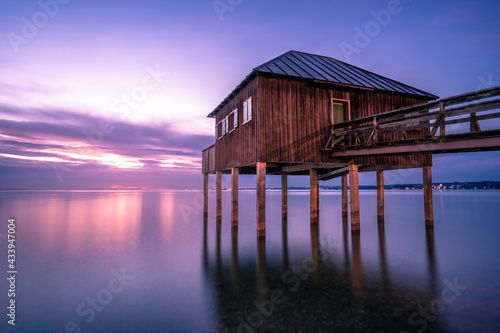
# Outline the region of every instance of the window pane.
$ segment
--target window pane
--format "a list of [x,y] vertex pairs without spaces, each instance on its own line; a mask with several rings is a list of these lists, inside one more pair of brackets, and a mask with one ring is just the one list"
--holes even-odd
[[252,117],[252,101],[251,97],[248,101],[248,119],[251,119]]

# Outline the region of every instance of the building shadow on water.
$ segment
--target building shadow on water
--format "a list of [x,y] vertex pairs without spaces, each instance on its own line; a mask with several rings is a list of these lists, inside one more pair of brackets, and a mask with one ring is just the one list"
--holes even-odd
[[[403,284],[399,280],[397,288],[393,288],[387,255],[384,223],[378,223],[378,243],[379,267],[374,268],[363,259],[362,238],[360,232],[350,232],[348,220],[345,216],[342,221],[341,244],[332,244],[331,240],[322,238],[320,229],[329,227],[313,224],[310,228],[310,250],[302,250],[299,254],[288,241],[288,221],[282,220],[281,254],[277,255],[275,251],[268,251],[265,239],[255,240],[255,253],[240,253],[238,243],[240,235],[237,228],[231,228],[230,240],[223,239],[221,225],[217,223],[215,239],[215,252],[209,249],[208,221],[204,220],[203,263],[205,282],[214,296],[214,304],[217,315],[211,329],[221,332],[417,332],[424,327],[421,317],[416,313],[439,296],[434,248],[433,229],[426,230],[426,239],[428,262],[428,281],[424,281],[427,291],[424,295],[420,290],[413,290],[413,283]],[[440,325],[440,320],[425,321],[425,332],[440,332],[445,331]],[[222,241],[231,241],[230,251],[222,254]]]

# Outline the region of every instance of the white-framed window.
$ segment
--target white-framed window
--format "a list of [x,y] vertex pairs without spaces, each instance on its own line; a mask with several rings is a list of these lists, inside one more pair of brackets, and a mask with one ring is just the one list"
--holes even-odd
[[238,127],[238,108],[236,108],[233,112],[233,127],[234,129]]
[[243,123],[245,123],[251,120],[252,118],[252,96],[243,103]]
[[218,139],[219,137],[219,126],[217,123],[215,126],[215,139]]

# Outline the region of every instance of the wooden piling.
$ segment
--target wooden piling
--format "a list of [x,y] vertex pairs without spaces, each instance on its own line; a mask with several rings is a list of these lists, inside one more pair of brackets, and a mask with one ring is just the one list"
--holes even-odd
[[348,214],[348,190],[347,179],[347,175],[343,175],[341,178],[342,182],[342,214],[343,216],[347,216]]
[[312,168],[314,169],[310,169],[310,222],[314,224],[318,223],[319,217],[319,195],[318,176],[317,169]]
[[232,188],[231,192],[232,212],[231,220],[232,222],[232,227],[237,227],[238,225],[238,191],[239,169],[237,168],[232,168],[231,172],[232,174]]
[[358,170],[358,166],[353,163],[349,163],[349,176],[350,198],[351,220],[351,231],[360,231],[360,222],[359,199],[359,189]]
[[220,171],[216,171],[216,219],[221,221],[222,215],[222,172]]
[[204,175],[204,213],[204,217],[208,216],[208,191],[209,175],[210,174],[206,173]]
[[265,206],[266,200],[266,162],[257,162],[257,223],[257,233],[258,237],[265,237],[266,233],[266,204]]
[[377,180],[377,218],[379,222],[383,222],[384,220],[384,179],[383,170],[377,170],[376,174]]
[[287,182],[287,174],[286,172],[282,172],[281,177],[281,184],[282,190],[281,188],[282,194],[282,219],[287,219],[287,207],[288,207],[287,203],[288,199]]
[[431,227],[434,225],[433,210],[433,204],[432,181],[432,166],[424,166],[423,169],[423,182],[424,200],[425,222],[426,226]]

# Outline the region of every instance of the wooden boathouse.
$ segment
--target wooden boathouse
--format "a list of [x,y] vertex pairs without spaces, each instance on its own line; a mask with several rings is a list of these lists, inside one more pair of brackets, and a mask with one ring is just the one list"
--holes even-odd
[[[282,175],[282,209],[284,219],[287,214],[287,175],[310,175],[310,209],[311,223],[317,223],[319,218],[319,194],[318,181],[342,176],[342,213],[348,215],[347,179],[349,175],[351,226],[352,231],[360,230],[358,172],[376,171],[378,192],[378,218],[383,221],[384,211],[384,170],[408,168],[423,168],[425,213],[426,225],[433,225],[431,176],[432,154],[401,154],[395,155],[337,156],[332,153],[332,148],[340,149],[368,142],[374,143],[393,140],[410,140],[428,136],[431,130],[425,120],[418,123],[425,126],[405,125],[401,131],[379,131],[375,115],[416,105],[422,105],[439,97],[402,83],[329,57],[291,51],[255,68],[207,117],[215,119],[215,143],[202,151],[202,171],[204,175],[204,214],[208,214],[208,174],[216,174],[216,218],[221,220],[221,184],[222,174],[232,174],[232,226],[238,226],[238,174],[256,174],[257,200],[257,231],[259,237],[265,236],[266,218],[265,201],[266,175]],[[375,129],[366,131],[364,136],[349,135],[352,126],[338,127],[361,120],[358,125],[369,120]],[[418,110],[419,115],[430,111],[428,110]],[[390,119],[402,118],[397,114]]]

